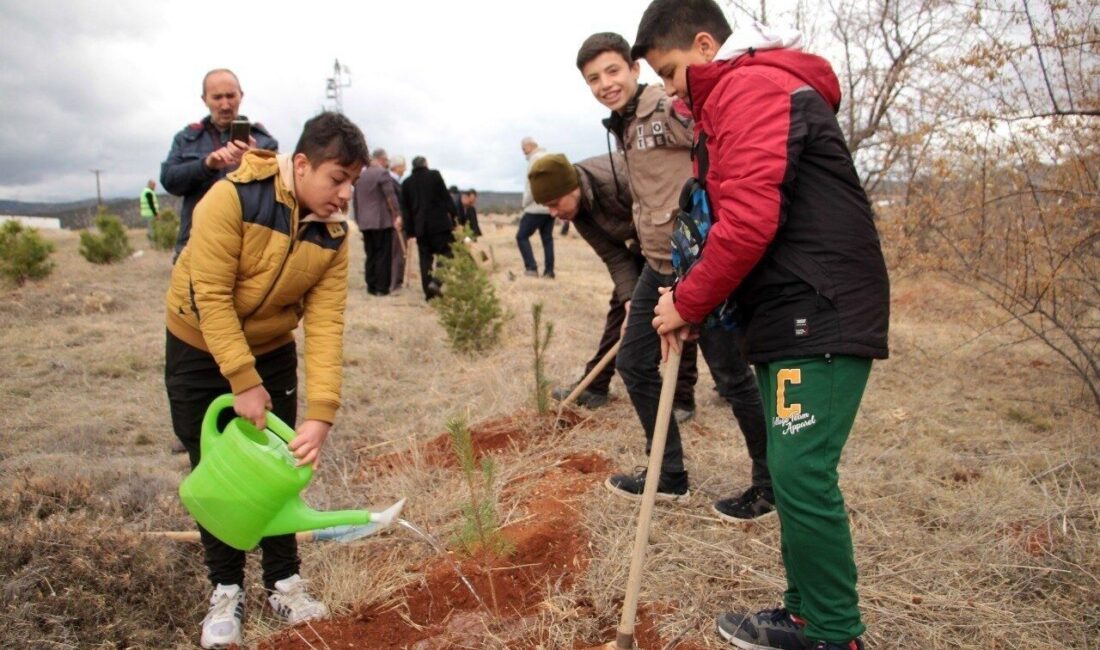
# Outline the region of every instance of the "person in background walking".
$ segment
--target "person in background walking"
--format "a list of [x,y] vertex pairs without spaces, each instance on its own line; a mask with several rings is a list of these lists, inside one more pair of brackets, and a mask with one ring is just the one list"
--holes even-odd
[[[525,276],[538,277],[538,269],[530,242],[530,237],[538,230],[543,246],[544,260],[544,277],[553,279],[555,277],[553,235],[554,218],[550,216],[548,209],[534,201],[531,192],[529,180],[525,184],[522,202],[522,214],[516,238],[525,269]],[[529,173],[532,164],[547,153],[532,137],[524,137],[521,142],[521,148],[527,160]]]
[[388,170],[389,163],[387,154],[383,148],[372,151],[370,163],[363,171],[355,185],[354,200],[355,220],[362,234],[366,257],[365,268],[365,280],[368,294],[378,296],[388,295],[391,287],[392,253],[395,228],[401,228],[401,215],[396,191]]
[[[389,291],[392,293],[402,288],[404,283],[405,266],[407,262],[406,257],[406,246],[403,232],[403,228],[397,227],[395,231],[395,237],[393,238],[392,251],[391,279]],[[407,219],[407,211],[402,194],[401,179],[406,170],[406,162],[404,156],[398,155],[390,159],[389,174],[395,189],[400,211],[403,219]]]
[[402,192],[408,213],[404,228],[407,237],[416,238],[422,287],[426,301],[441,296],[441,282],[432,276],[434,257],[438,255],[450,257],[457,210],[439,171],[429,169],[427,160],[422,156],[413,157],[411,174],[402,184]]

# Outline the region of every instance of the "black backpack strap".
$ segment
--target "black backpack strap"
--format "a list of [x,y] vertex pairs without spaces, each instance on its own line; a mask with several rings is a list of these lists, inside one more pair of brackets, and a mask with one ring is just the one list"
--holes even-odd
[[705,187],[705,182],[707,174],[709,170],[709,154],[706,146],[708,138],[706,132],[700,132],[699,136],[693,144],[691,152],[691,159],[698,162],[698,172],[697,176],[699,183]]

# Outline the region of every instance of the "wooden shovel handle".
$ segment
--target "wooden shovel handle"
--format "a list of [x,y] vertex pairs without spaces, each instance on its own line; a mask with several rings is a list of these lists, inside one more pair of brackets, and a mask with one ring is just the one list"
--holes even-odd
[[628,582],[619,626],[617,631],[616,646],[619,650],[629,650],[633,648],[634,626],[640,588],[642,570],[647,552],[650,525],[658,485],[680,363],[681,351],[670,348],[663,370],[661,390],[653,438],[650,451],[641,509],[638,520]]
[[610,362],[616,355],[620,348],[621,342],[620,338],[608,351],[600,360],[596,365],[581,381],[566,398],[562,400],[559,406],[558,413],[559,418],[564,408],[575,400],[591,383],[595,378]]

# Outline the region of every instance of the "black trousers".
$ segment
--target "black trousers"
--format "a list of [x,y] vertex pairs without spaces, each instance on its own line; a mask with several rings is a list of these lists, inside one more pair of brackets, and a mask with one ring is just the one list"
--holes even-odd
[[[658,288],[672,286],[675,276],[656,273],[648,264],[643,270],[635,288],[622,346],[617,357],[617,369],[625,385],[645,432],[647,455],[651,446],[656,420],[661,385],[660,366],[660,340],[651,323],[654,308],[659,298]],[[767,429],[760,392],[752,370],[741,357],[737,343],[738,333],[716,328],[703,330],[698,342],[722,398],[729,403],[741,430],[752,465],[752,486],[771,487],[771,479],[767,464]],[[679,473],[685,470],[680,432],[674,418],[670,418],[661,473]]]
[[362,231],[366,257],[365,266],[365,277],[368,294],[376,295],[385,295],[390,292],[391,282],[394,228]]
[[[221,373],[212,355],[189,345],[168,332],[165,355],[165,380],[174,432],[186,448],[193,470],[200,460],[200,443],[201,427],[207,408],[216,397],[231,392],[230,385]],[[272,400],[273,412],[288,425],[295,426],[297,411],[297,358],[295,342],[256,357],[256,367]],[[212,584],[244,584],[245,553],[220,541],[199,525],[209,579]],[[263,580],[266,588],[273,589],[275,582],[298,573],[300,564],[295,535],[289,534],[261,539]],[[234,417],[233,410],[223,412],[218,424],[221,428]]]
[[[439,255],[447,257],[452,257],[451,245],[454,240],[452,231],[446,231],[437,233],[432,233],[416,238],[419,257],[419,264],[422,286],[426,299],[430,299],[436,296],[441,282],[430,274],[434,267],[434,256]],[[429,287],[434,283],[435,287]]]
[[[698,378],[697,359],[698,345],[694,342],[686,342],[683,348],[680,367],[674,399],[674,407],[690,410],[695,409],[694,390]],[[621,329],[626,316],[625,307],[613,291],[610,301],[605,323],[605,328],[596,353],[586,365],[584,375],[588,375],[608,351],[619,341]],[[612,360],[593,380],[587,389],[594,393],[607,394],[616,369],[616,359]]]

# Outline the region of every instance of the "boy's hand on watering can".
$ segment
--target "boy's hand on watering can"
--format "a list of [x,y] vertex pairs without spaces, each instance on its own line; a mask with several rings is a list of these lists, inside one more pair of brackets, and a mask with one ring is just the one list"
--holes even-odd
[[263,429],[266,425],[266,412],[273,408],[270,396],[261,383],[234,396],[234,410],[236,414],[250,421],[258,428]]
[[313,469],[317,468],[321,448],[326,440],[332,424],[318,420],[304,420],[297,429],[295,438],[289,444],[289,448],[298,460],[297,466],[312,465]]

